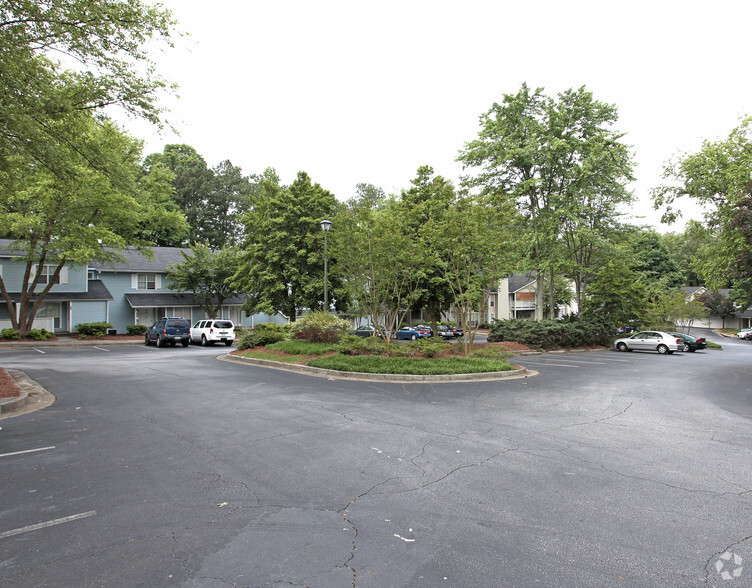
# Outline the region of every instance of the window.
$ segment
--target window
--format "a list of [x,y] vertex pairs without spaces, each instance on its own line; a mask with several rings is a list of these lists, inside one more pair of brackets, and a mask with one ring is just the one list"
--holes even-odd
[[156,290],[156,275],[153,273],[139,273],[137,279],[137,290]]
[[56,284],[59,283],[59,277],[54,279],[55,266],[47,264],[46,263],[43,267],[38,266],[39,279],[38,284],[45,285],[52,283]]

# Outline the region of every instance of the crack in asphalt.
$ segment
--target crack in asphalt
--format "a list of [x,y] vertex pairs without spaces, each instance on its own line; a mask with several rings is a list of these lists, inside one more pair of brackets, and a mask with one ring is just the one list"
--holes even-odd
[[704,582],[705,586],[710,586],[710,574],[711,562],[715,559],[719,558],[723,554],[727,552],[732,552],[733,548],[741,545],[752,538],[752,534],[736,542],[729,545],[724,549],[713,554],[711,556],[707,561],[705,565],[705,577]]

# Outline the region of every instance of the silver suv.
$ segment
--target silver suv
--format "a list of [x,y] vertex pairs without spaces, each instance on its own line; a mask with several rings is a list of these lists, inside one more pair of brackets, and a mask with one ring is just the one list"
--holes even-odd
[[203,346],[212,345],[216,342],[224,342],[226,346],[231,346],[235,338],[234,324],[230,320],[224,319],[208,319],[196,322],[190,330],[190,338],[191,342],[200,344]]

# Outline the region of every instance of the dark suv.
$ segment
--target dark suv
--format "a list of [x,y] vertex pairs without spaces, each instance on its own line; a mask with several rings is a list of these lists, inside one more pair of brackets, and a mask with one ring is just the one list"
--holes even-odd
[[176,318],[166,317],[160,319],[145,332],[145,344],[156,343],[157,347],[162,347],[169,343],[171,346],[175,346],[179,341],[183,347],[187,347],[190,340],[190,324],[188,320],[181,318]]

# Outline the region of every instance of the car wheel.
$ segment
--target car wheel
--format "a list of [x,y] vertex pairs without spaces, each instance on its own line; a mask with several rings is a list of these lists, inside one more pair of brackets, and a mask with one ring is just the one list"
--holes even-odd
[[[690,352],[694,352],[697,350],[694,348],[689,348],[688,351]],[[685,350],[686,352],[686,349]]]
[[657,350],[660,354],[670,354],[669,349],[666,345],[662,344],[660,345],[658,345]]
[[205,335],[202,335],[201,340],[201,345],[203,346],[207,346],[208,343],[206,338]]
[[626,344],[622,342],[620,342],[617,346],[617,350],[621,352],[627,351],[627,349],[628,349]]
[[416,335],[414,334],[412,335],[411,335],[410,339],[413,341],[417,340],[416,339]]
[[684,346],[683,351],[686,352],[690,352],[693,350],[690,347],[690,345],[685,343]]
[[164,346],[164,343],[162,339],[158,336],[156,340],[156,345],[159,349],[160,348]]
[[148,335],[145,335],[145,338],[144,343],[147,347],[148,346],[150,342],[148,338]]
[[232,345],[232,341],[225,341],[225,345],[228,347]]
[[181,343],[183,347],[188,347],[189,343],[189,340],[185,340],[181,342]]
[[175,347],[177,342],[175,341],[170,341],[170,345],[171,347]]

